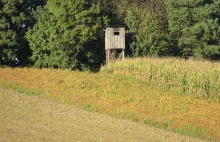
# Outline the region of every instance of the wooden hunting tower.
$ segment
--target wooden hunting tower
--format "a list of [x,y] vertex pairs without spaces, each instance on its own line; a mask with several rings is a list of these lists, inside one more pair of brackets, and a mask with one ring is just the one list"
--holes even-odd
[[119,25],[110,25],[112,26],[107,26],[105,32],[105,41],[106,59],[106,63],[112,62],[118,59],[124,60],[125,42],[125,26]]

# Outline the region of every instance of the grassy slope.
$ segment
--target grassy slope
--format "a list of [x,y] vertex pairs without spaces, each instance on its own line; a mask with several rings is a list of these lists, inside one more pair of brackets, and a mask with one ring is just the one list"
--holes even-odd
[[0,117],[1,115],[0,124],[0,142],[34,142],[38,141],[55,142],[68,142],[72,141],[97,142],[105,141],[103,142],[138,142],[142,141],[155,142],[168,142],[172,141],[197,142],[206,142],[201,140],[196,139],[182,136],[172,133],[150,127],[129,121],[117,119],[104,115],[97,113],[91,113],[74,107],[74,106],[57,103],[50,100],[44,99],[37,96],[29,96],[19,93],[5,89],[0,88]]
[[[158,82],[149,81],[149,79],[136,76],[130,74],[131,76],[118,72],[116,72],[117,68],[117,67],[111,69],[112,74],[105,73],[105,69],[101,72],[96,74],[85,72],[74,72],[66,70],[42,69],[38,69],[18,68],[14,69],[8,68],[0,68],[0,85],[3,86],[23,91],[27,88],[30,95],[33,92],[40,94],[45,97],[53,98],[55,100],[73,104],[80,107],[88,110],[95,111],[122,118],[131,119],[140,122],[182,133],[188,135],[203,138],[213,138],[217,140],[220,139],[220,103],[214,99],[210,99],[208,100],[194,97],[189,95],[183,96],[178,88],[178,86],[172,85],[174,87],[166,86],[162,82],[160,86]],[[157,64],[157,59],[154,60],[150,59]],[[216,65],[212,65],[214,69]]]

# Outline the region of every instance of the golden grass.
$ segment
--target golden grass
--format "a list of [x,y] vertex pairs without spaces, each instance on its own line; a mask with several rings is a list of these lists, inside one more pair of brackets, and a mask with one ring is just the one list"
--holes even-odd
[[[146,79],[141,79],[138,75],[134,77],[122,74],[127,70],[116,70],[114,65],[113,67],[113,74],[105,73],[102,68],[102,72],[98,73],[81,72],[65,70],[45,69],[21,68],[11,69],[13,68],[0,68],[0,85],[9,84],[10,86],[19,87],[21,86],[26,88],[38,90],[42,96],[55,99],[55,100],[73,104],[84,109],[91,110],[122,118],[131,119],[136,121],[154,125],[176,131],[181,130],[182,133],[187,133],[187,136],[191,134],[198,137],[220,139],[220,103],[212,99],[208,100],[194,97],[189,95],[185,96],[179,94],[178,90],[170,88],[150,84]],[[137,59],[139,64],[141,60],[150,60],[153,62],[157,63],[157,60],[161,64],[166,61],[158,59]],[[213,70],[220,69],[213,62],[212,68]],[[128,70],[126,74],[130,74],[131,75],[135,73]],[[176,66],[182,66],[184,71],[184,65],[182,64],[176,64]],[[179,62],[181,61],[170,59],[174,62]],[[126,66],[125,62],[120,66]],[[191,60],[192,67],[193,69],[194,64]],[[135,70],[136,66],[132,68]]]

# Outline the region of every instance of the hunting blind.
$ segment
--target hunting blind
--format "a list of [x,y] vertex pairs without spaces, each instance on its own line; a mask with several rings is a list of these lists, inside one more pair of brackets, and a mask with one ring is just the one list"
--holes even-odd
[[125,42],[125,27],[120,25],[110,25],[112,26],[107,26],[105,32],[105,41],[106,59],[106,63],[112,62],[116,60],[116,59],[123,60],[124,60]]

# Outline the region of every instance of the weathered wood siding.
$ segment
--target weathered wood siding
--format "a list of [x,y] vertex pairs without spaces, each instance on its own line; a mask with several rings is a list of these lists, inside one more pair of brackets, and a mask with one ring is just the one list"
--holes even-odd
[[105,33],[105,50],[112,49],[125,49],[125,28],[123,27],[107,27]]

